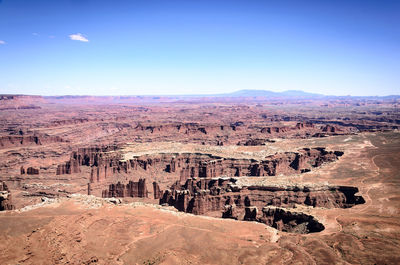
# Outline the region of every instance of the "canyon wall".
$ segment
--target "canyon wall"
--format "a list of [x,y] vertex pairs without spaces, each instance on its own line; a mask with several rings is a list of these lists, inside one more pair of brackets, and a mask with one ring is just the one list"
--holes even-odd
[[116,184],[111,184],[107,190],[103,190],[102,195],[103,198],[120,197],[148,197],[148,193],[146,185],[146,180],[140,178],[138,182],[129,181],[129,183],[125,185],[119,182]]
[[36,145],[41,145],[50,143],[63,142],[67,142],[61,138],[61,137],[56,136],[40,135],[32,135],[28,136],[22,135],[9,135],[7,136],[0,136],[0,148],[7,148],[23,146]]
[[[314,207],[335,208],[348,208],[358,204],[366,203],[361,196],[355,195],[359,188],[344,186],[320,186],[316,185],[304,186],[283,185],[251,186],[241,186],[236,184],[238,178],[229,178],[207,179],[188,179],[183,186],[178,182],[171,186],[171,188],[164,191],[159,204],[167,204],[176,208],[180,211],[201,215],[209,215],[217,217],[237,219],[238,220],[247,220],[260,221],[267,224],[278,224],[276,215],[281,217],[285,214],[281,211],[273,214],[270,212],[263,215],[263,208],[269,206],[293,208],[297,205],[302,205]],[[304,217],[298,218],[310,221],[313,221]],[[266,216],[272,216],[269,220]]]
[[153,182],[153,193],[154,199],[160,199],[162,195],[162,191],[161,191],[159,186],[157,182]]
[[305,213],[272,206],[262,207],[261,215],[257,212],[257,208],[246,207],[246,214],[244,219],[250,221],[255,221],[266,224],[279,230],[286,232],[303,234],[310,233],[319,232],[325,229],[324,225],[322,224],[314,217]]
[[82,148],[72,154],[69,161],[57,167],[57,175],[66,174],[79,173],[81,166],[91,166],[90,182],[99,182],[114,174],[123,173],[133,173],[139,170],[144,172],[149,171],[159,174],[171,173],[177,175],[182,184],[189,178],[213,178],[221,176],[273,176],[281,174],[293,174],[306,172],[327,162],[333,162],[344,153],[339,151],[327,151],[323,148],[306,148],[302,149],[297,152],[291,152],[279,153],[265,157],[263,160],[245,159],[227,158],[201,153],[181,153],[146,155],[134,157],[128,160],[122,160],[122,157],[115,152],[116,147],[108,148]]
[[12,199],[11,194],[5,182],[1,182],[0,185],[0,211],[7,210],[11,210],[15,209],[14,205],[12,203]]

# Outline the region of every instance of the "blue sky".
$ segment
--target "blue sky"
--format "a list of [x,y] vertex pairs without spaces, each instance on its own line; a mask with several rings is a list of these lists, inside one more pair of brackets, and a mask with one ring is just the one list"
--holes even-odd
[[400,94],[400,1],[382,0],[286,1],[253,0],[241,1],[179,1],[153,0],[133,1],[115,0],[111,1],[93,0],[0,0],[0,93],[40,94],[44,95],[83,94],[103,95],[190,94],[231,92],[241,89],[261,89],[279,91],[295,89],[333,95],[379,95]]

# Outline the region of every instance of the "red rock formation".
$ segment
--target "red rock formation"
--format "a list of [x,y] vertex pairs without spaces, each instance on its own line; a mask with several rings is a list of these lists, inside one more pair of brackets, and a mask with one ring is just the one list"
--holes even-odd
[[117,152],[109,152],[118,149],[114,146],[108,147],[80,148],[77,152],[72,153],[69,161],[57,167],[57,175],[66,174],[79,173],[81,166],[88,166],[91,168],[90,172],[89,182],[94,183],[103,181],[108,178],[121,173],[127,174],[131,174],[137,171],[143,172],[147,171],[158,174],[170,173],[173,178],[178,178],[182,184],[188,179],[193,178],[213,178],[221,176],[274,176],[280,174],[294,174],[310,171],[313,167],[317,167],[326,162],[330,162],[334,161],[344,153],[337,151],[327,151],[323,148],[305,148],[295,152],[278,153],[274,155],[267,156],[264,160],[244,159],[227,158],[201,153],[184,153],[164,154],[146,155],[135,157],[129,160],[122,160],[121,155]]
[[0,211],[7,210],[11,210],[15,209],[14,205],[12,204],[11,195],[11,194],[5,182],[1,182],[0,185]]
[[277,126],[269,127],[265,127],[261,129],[261,133],[274,134],[283,134],[291,132],[296,131],[311,129],[310,131],[315,128],[313,123],[307,122],[303,123],[298,123],[293,127],[287,126],[275,127]]
[[129,181],[129,183],[125,185],[118,182],[117,184],[113,184],[109,185],[109,189],[107,190],[103,190],[102,195],[103,198],[120,197],[148,197],[148,194],[145,179],[139,179],[139,181],[137,182]]
[[281,231],[287,232],[304,234],[308,233],[319,232],[326,228],[312,216],[301,212],[293,211],[286,210],[282,208],[269,206],[262,209],[262,214],[257,214],[254,218],[251,215],[251,220],[261,222],[273,227]]
[[245,208],[245,212],[244,219],[242,220],[249,221],[256,221],[257,219],[258,212],[258,208],[255,206],[248,206],[246,207]]
[[[221,212],[221,216],[232,218],[247,219],[254,219],[256,215],[252,212],[255,208],[247,208],[251,206],[258,208],[257,212],[260,213],[262,208],[268,205],[283,207],[293,207],[298,204],[316,207],[333,208],[347,208],[357,204],[364,203],[364,199],[360,196],[355,195],[358,191],[356,187],[336,186],[305,186],[301,187],[297,186],[248,186],[240,187],[235,184],[238,179],[232,178],[221,178],[217,179],[202,179],[198,180],[188,179],[183,186],[176,182],[169,190],[165,190],[159,204],[168,204],[177,208],[178,210],[195,214],[204,214],[217,211]],[[227,205],[234,207],[236,212],[234,216],[228,212],[234,209],[227,209]]]
[[44,100],[42,96],[20,95],[0,95],[0,110],[7,110],[28,109],[39,109],[42,107],[34,105],[35,104],[44,102]]
[[[246,141],[242,144],[245,146],[256,146],[265,145],[266,140],[264,139],[251,139]],[[240,143],[239,141],[238,145],[242,145],[241,141]]]
[[322,127],[322,131],[325,132],[334,133],[338,131],[342,131],[336,126],[333,126],[328,124],[329,125],[326,125]]
[[[303,120],[298,117],[281,117],[277,116],[274,118],[268,119],[270,124],[276,121],[292,121],[290,125],[277,125],[265,126],[265,117],[259,126],[251,122],[247,124],[240,121],[227,123],[216,123],[174,122],[166,123],[168,124],[153,122],[140,122],[132,130],[141,136],[134,140],[141,142],[168,141],[179,139],[180,142],[194,142],[212,145],[237,144],[241,145],[250,139],[259,139],[259,141],[248,142],[247,144],[262,144],[270,138],[300,138],[319,137],[319,134],[328,135],[333,135],[327,132],[322,132],[321,126],[317,126],[310,122],[299,122],[295,125],[293,121]],[[348,134],[348,131],[341,131],[340,134]]]
[[27,172],[28,175],[38,175],[39,173],[39,169],[38,169],[32,167],[28,167],[26,172]]
[[160,199],[161,195],[162,195],[162,191],[161,191],[159,186],[157,182],[153,182],[153,191],[154,199]]
[[56,174],[59,175],[66,174],[79,173],[80,171],[78,164],[77,165],[76,161],[69,161],[64,164],[58,165],[57,167]]
[[239,219],[239,215],[240,213],[237,209],[237,208],[235,204],[227,204],[229,205],[225,205],[225,208],[222,214],[222,218],[228,218],[237,220]]
[[227,176],[272,176],[284,173],[299,173],[308,171],[313,167],[319,167],[322,163],[335,161],[343,153],[337,152],[327,151],[323,148],[318,148],[310,149],[306,148],[296,152],[289,152],[268,156],[263,160],[259,161],[250,159],[237,159],[220,157],[208,154],[192,153],[146,155],[132,158],[127,165],[121,163],[116,165],[118,169],[123,168],[125,172],[129,172],[139,169],[148,170],[148,168],[162,170],[165,172],[170,173],[179,173],[180,180],[183,184],[188,178],[212,178],[224,175]]
[[20,174],[23,175],[25,174],[25,170],[23,166],[21,166],[20,170]]
[[91,185],[89,182],[87,185],[88,186],[87,189],[87,194],[90,195],[91,195],[91,190],[92,192]]
[[91,182],[103,180],[103,179],[107,178],[107,175],[112,175],[116,170],[112,168],[118,164],[119,164],[120,157],[118,156],[110,155],[109,152],[116,150],[116,146],[104,146],[106,147],[101,147],[79,148],[78,151],[72,153],[69,160],[64,164],[58,165],[56,175],[67,174],[80,173],[80,166],[88,166],[92,167],[92,170],[90,178]]
[[61,126],[66,125],[79,124],[86,123],[90,121],[98,121],[98,119],[94,119],[90,120],[87,118],[73,118],[75,119],[63,120],[55,120],[50,122],[50,126],[53,127]]
[[[308,172],[312,167],[317,167],[326,162],[331,162],[337,159],[341,153],[328,152],[321,148],[310,149],[304,148],[297,153],[290,152],[268,156],[265,160],[259,161],[248,159],[235,159],[225,158],[204,154],[185,154],[163,155],[152,163],[153,167],[157,166],[165,168],[165,172],[180,172],[180,181],[183,182],[189,178],[214,178],[222,175],[229,176],[271,176],[284,173]],[[131,164],[137,162],[145,165],[149,162],[148,158],[145,162],[141,156],[131,161]]]
[[20,146],[39,145],[50,143],[59,142],[65,142],[63,139],[57,136],[41,135],[21,136],[23,135],[9,135],[7,136],[1,136],[0,139],[0,148],[7,148]]

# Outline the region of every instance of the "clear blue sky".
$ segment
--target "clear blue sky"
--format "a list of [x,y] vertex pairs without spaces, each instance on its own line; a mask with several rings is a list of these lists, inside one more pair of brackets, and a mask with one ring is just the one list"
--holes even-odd
[[45,95],[76,94],[108,95],[221,93],[244,89],[263,89],[277,91],[293,89],[333,95],[377,95],[400,94],[400,0],[325,0],[305,1],[265,0],[195,1],[147,0],[137,1],[109,0],[0,0],[0,93],[40,94]]

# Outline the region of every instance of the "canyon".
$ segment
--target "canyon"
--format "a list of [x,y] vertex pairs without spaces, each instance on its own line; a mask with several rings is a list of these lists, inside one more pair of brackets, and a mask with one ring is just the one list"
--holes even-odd
[[[146,264],[182,264],[200,260],[204,263],[213,264],[224,261],[230,264],[280,262],[282,254],[293,262],[330,264],[335,263],[383,264],[400,262],[395,250],[399,243],[400,233],[397,172],[400,143],[398,130],[400,122],[398,98],[273,98],[251,97],[244,98],[190,97],[94,97],[76,96],[54,97],[2,95],[0,113],[0,242],[1,264],[37,264],[46,261],[53,263]],[[108,251],[100,244],[102,240],[110,245]],[[43,246],[49,247],[49,252],[43,252]]]
[[118,173],[134,174],[138,171],[151,172],[157,174],[170,174],[179,175],[180,182],[184,182],[189,178],[211,178],[223,175],[234,176],[274,176],[280,174],[288,174],[308,172],[314,167],[318,167],[325,163],[334,161],[344,153],[340,151],[327,151],[323,148],[305,148],[296,152],[286,152],[267,156],[262,160],[229,158],[200,153],[178,153],[146,155],[133,157],[128,160],[123,160],[120,154],[109,154],[110,150],[116,151],[116,147],[104,147],[102,148],[82,148],[71,154],[70,160],[63,164],[57,166],[56,175],[79,173],[81,172],[81,166],[85,166],[90,167],[90,183],[99,182],[109,178]]
[[[318,223],[312,216],[295,214],[282,208],[293,208],[297,205],[304,205],[313,207],[334,208],[349,208],[355,205],[365,203],[365,201],[361,196],[355,195],[359,191],[357,187],[337,186],[320,186],[316,185],[302,186],[274,185],[271,180],[267,187],[254,185],[244,186],[240,184],[240,178],[230,178],[226,177],[215,179],[188,179],[184,185],[180,185],[178,182],[165,191],[160,199],[160,204],[167,204],[176,208],[180,211],[191,213],[198,215],[207,215],[224,218],[230,218],[238,220],[256,221],[265,223],[283,231],[295,231],[297,226],[306,222],[313,226],[320,227],[318,232],[323,230],[323,225]],[[304,219],[289,230],[285,227],[295,219]],[[279,208],[270,208],[270,206],[281,207]],[[305,233],[304,229],[299,231]],[[297,218],[294,216],[301,216]]]

